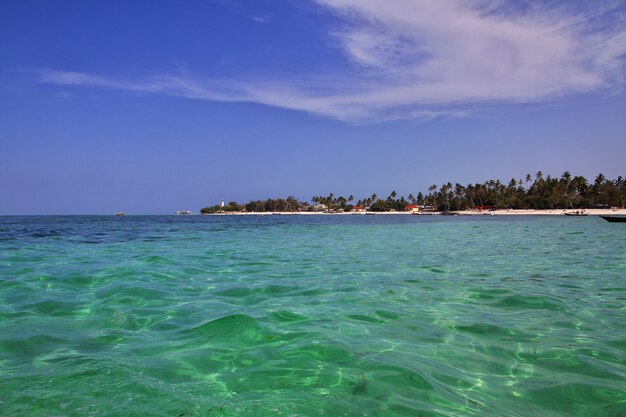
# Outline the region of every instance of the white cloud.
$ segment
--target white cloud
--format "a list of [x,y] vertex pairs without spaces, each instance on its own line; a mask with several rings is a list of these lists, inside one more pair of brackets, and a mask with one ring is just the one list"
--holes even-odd
[[204,80],[186,75],[172,75],[125,81],[72,72],[44,71],[40,78],[45,82],[67,85],[87,85],[222,101],[245,101],[302,111],[353,122],[376,121],[401,118],[430,118],[443,114],[461,114],[471,105],[540,101],[575,93],[588,92],[604,88],[621,88],[624,80],[624,57],[626,53],[626,28],[622,1],[600,7],[590,3],[584,10],[542,6],[530,2],[528,7],[514,9],[519,4],[506,1],[462,0],[314,0],[343,23],[331,35],[353,65],[350,73],[321,75],[312,73],[308,79],[276,80],[270,73],[258,77],[256,82],[245,80]]

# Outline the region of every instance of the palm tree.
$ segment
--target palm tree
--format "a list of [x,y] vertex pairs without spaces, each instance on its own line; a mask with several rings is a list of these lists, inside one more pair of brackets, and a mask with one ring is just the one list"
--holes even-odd
[[445,200],[446,202],[446,211],[450,211],[450,201],[452,186],[451,182],[447,182],[449,183],[442,185],[441,190],[440,188],[440,193]]
[[336,204],[336,200],[334,197],[334,193],[331,192],[326,198],[326,203],[329,209],[333,209],[334,208]]
[[346,198],[342,196],[341,196],[337,198],[336,201],[341,209],[345,209],[346,204],[347,202]]
[[454,187],[453,196],[455,209],[461,209],[463,206],[463,199],[465,191],[464,187],[459,183],[456,183]]
[[606,177],[601,173],[596,177],[594,185],[599,186],[606,181]]
[[438,188],[436,184],[432,184],[428,189],[429,193],[428,197],[430,197],[432,206],[436,206],[436,197],[434,193],[437,189]]

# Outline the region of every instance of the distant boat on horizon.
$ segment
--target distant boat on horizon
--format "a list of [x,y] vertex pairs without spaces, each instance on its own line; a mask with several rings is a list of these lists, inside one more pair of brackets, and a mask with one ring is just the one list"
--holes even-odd
[[193,214],[193,212],[189,210],[178,210],[174,212],[176,213],[174,214],[179,215],[189,215]]
[[114,216],[123,216],[126,214],[123,212],[118,212],[114,214],[116,215]]

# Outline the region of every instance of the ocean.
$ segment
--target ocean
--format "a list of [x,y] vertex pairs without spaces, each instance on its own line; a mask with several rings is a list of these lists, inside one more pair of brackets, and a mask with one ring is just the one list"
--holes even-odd
[[518,417],[626,416],[626,224],[610,224],[597,217],[530,216],[526,217],[488,216],[462,217],[381,215],[369,216],[0,216],[0,416],[255,416],[369,416],[373,417],[496,416]]

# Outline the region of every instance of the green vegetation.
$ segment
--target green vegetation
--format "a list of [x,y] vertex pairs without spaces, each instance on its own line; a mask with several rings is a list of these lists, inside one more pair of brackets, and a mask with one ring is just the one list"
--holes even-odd
[[616,207],[623,208],[626,204],[626,181],[621,176],[614,180],[607,179],[603,174],[599,174],[591,184],[583,176],[573,176],[567,171],[559,178],[548,176],[544,178],[543,174],[540,170],[533,178],[530,174],[521,179],[512,179],[506,184],[498,180],[491,180],[481,183],[464,185],[448,183],[441,186],[433,185],[428,189],[428,194],[424,195],[420,192],[414,197],[412,193],[406,198],[392,191],[387,198],[381,199],[375,194],[354,202],[354,197],[335,196],[332,192],[327,196],[314,196],[311,200],[314,204],[299,201],[293,197],[253,201],[241,205],[232,201],[223,207],[218,205],[201,209],[202,214],[225,212],[279,212],[312,211],[341,212],[364,208],[377,212],[406,210],[408,205],[429,206],[441,211],[446,210],[450,211],[490,207],[496,209],[574,209]]
[[593,208],[598,206],[623,208],[626,203],[626,183],[623,177],[619,177],[615,180],[610,180],[600,173],[591,185],[583,176],[573,176],[568,172],[563,173],[560,178],[544,177],[540,170],[535,175],[534,182],[530,174],[520,180],[512,179],[506,185],[498,180],[490,180],[482,184],[470,184],[466,186],[448,183],[442,186],[435,192],[436,186],[431,187],[431,193],[425,198],[428,203],[436,206],[440,209],[457,210],[482,206],[490,206],[496,209],[572,209]]
[[246,204],[239,204],[236,202],[230,202],[223,207],[219,205],[205,207],[200,210],[201,214],[208,214],[224,212],[240,212],[244,211],[249,212],[292,212],[301,210],[303,203],[300,203],[294,196],[290,196],[286,199],[281,199],[283,198],[252,201]]

